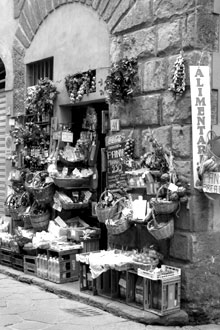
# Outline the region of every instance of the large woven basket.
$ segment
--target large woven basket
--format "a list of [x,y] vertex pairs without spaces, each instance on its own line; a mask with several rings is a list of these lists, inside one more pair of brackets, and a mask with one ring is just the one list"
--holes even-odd
[[53,199],[53,198],[55,191],[55,187],[53,182],[50,183],[44,187],[40,188],[32,188],[31,191],[33,195],[35,200],[40,203],[50,203]]
[[126,200],[126,198],[122,197],[115,203],[117,205],[118,203],[118,212],[116,212],[113,216],[110,211],[109,217],[105,222],[108,233],[108,234],[113,235],[118,235],[123,233],[130,228],[131,224],[130,218],[122,215],[122,209],[120,205],[120,203],[124,203]]
[[105,223],[106,220],[109,219],[109,215],[113,216],[117,213],[118,207],[118,203],[117,205],[116,200],[111,207],[107,207],[103,208],[102,204],[102,200],[106,195],[107,193],[112,195],[112,198],[114,198],[113,194],[109,191],[104,191],[100,196],[99,201],[96,206],[95,209],[97,217],[100,223]]
[[154,213],[153,214],[153,219],[147,223],[147,228],[149,232],[155,239],[160,240],[167,239],[172,237],[174,233],[174,219],[172,218],[167,222],[166,222],[159,224],[157,222]]
[[35,214],[31,212],[30,216],[31,224],[35,231],[41,231],[45,230],[45,232],[48,228],[49,223],[50,219],[50,213],[51,212],[47,211],[42,215],[35,215]]
[[10,215],[12,219],[12,220],[16,221],[17,220],[21,220],[21,213],[25,211],[26,208],[29,204],[29,196],[28,192],[24,192],[21,194],[14,193],[9,200],[8,206]]
[[174,201],[166,200],[158,198],[160,192],[163,188],[165,186],[161,186],[158,190],[157,193],[156,198],[152,198],[150,201],[151,204],[154,210],[155,214],[169,214],[173,213],[177,210],[179,206],[179,202],[178,201]]

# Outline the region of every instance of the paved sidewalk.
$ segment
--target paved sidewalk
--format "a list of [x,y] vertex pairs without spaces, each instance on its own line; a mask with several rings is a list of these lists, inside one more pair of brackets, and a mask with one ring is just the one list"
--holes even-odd
[[[79,282],[73,282],[62,284],[58,284],[47,281],[31,275],[24,274],[24,273],[5,266],[0,265],[0,273],[10,276],[19,281],[39,286],[45,290],[60,296],[84,303],[108,312],[116,316],[119,316],[124,318],[130,320],[148,325],[152,325],[181,326],[188,324],[188,317],[187,313],[182,310],[174,313],[167,316],[161,317],[149,312],[140,310],[114,300],[109,299],[101,296],[93,296],[90,292],[88,293],[80,292],[79,287]],[[201,325],[198,329],[198,327],[195,329],[210,330],[212,328],[201,328]],[[220,329],[220,325],[218,328],[213,328],[213,330]],[[189,327],[188,330],[192,329]]]

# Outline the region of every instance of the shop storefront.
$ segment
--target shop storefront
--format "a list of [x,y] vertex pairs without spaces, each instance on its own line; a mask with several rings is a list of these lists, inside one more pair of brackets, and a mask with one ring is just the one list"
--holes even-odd
[[[12,136],[14,145],[7,148],[8,172],[5,212],[2,228],[7,228],[7,222],[10,217],[10,235],[14,234],[17,226],[22,225],[15,239],[25,242],[22,230],[37,232],[34,236],[27,237],[27,248],[31,246],[31,240],[42,249],[37,255],[25,255],[26,271],[31,271],[34,262],[48,265],[49,280],[61,283],[54,274],[55,264],[67,259],[65,266],[77,257],[80,262],[75,269],[65,273],[63,280],[77,280],[80,265],[81,289],[89,286],[103,294],[102,282],[116,277],[121,287],[107,289],[119,292],[127,301],[139,300],[146,310],[153,309],[158,311],[162,297],[143,302],[144,295],[158,290],[174,297],[172,301],[163,300],[169,313],[180,308],[180,272],[181,276],[181,305],[188,311],[193,305],[212,314],[212,307],[218,299],[219,238],[220,228],[218,219],[219,209],[218,168],[219,103],[218,98],[219,82],[214,72],[219,61],[218,27],[220,8],[216,1],[209,1],[205,4],[195,1],[137,1],[50,1],[21,1],[14,1],[14,34],[10,37],[13,63],[6,59],[6,87],[8,78],[7,71],[14,72],[14,84],[7,101],[6,108],[11,107],[6,122],[6,136]],[[113,251],[134,251],[122,254],[123,261],[110,259],[118,266],[108,269],[96,283],[88,281],[84,287],[84,272],[91,262],[95,273],[94,257],[84,256],[79,253],[109,248]],[[174,271],[174,280],[171,286],[156,288],[153,277],[161,274],[146,274],[140,264],[147,264],[153,268],[165,264],[164,272]],[[70,253],[57,253],[56,248],[65,239],[72,244]],[[132,297],[126,296],[126,282],[129,287],[134,281],[137,285]],[[45,278],[45,266],[34,275]],[[105,256],[96,254],[100,268]],[[49,250],[44,252],[49,240],[53,242]],[[137,265],[130,272],[128,265],[132,263]],[[5,239],[3,249],[11,239]],[[206,274],[205,280],[200,274]]]

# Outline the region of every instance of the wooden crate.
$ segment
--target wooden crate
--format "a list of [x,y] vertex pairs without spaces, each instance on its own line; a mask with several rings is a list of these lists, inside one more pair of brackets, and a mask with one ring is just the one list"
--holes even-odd
[[126,302],[127,304],[140,309],[143,309],[144,303],[144,280],[142,277],[138,276],[135,270],[128,270],[126,276],[127,274],[126,281]]
[[79,263],[79,277],[80,291],[84,291],[87,290],[92,291],[93,295],[95,295],[97,294],[96,283],[96,279],[94,279],[92,278],[90,269],[88,264],[80,262]]
[[33,275],[37,276],[37,271],[36,260],[36,256],[26,256],[25,254],[24,259],[24,273],[27,274]]
[[[80,250],[79,249],[75,249],[64,251],[57,251],[49,248],[48,253],[48,279],[53,282],[58,283],[64,283],[68,282],[77,281],[79,277],[79,265],[77,261],[76,260],[76,254],[80,252]],[[58,270],[56,270],[56,277],[54,277],[54,274],[51,274],[50,263],[50,259],[55,257],[58,262]]]
[[17,253],[13,252],[12,255],[12,268],[16,269],[23,272],[24,270],[24,258],[22,254]]
[[180,310],[180,303],[181,281],[181,269],[164,265],[162,266],[165,272],[157,273],[152,273],[152,274],[148,271],[142,270],[138,270],[138,274],[142,276],[144,280],[144,310],[149,311],[161,316],[173,313],[174,312]]
[[12,267],[12,251],[8,249],[2,249],[4,248],[0,249],[0,264],[7,266]]
[[83,245],[82,253],[90,252],[94,251],[98,251],[99,249],[99,239],[95,238],[94,239],[92,238],[93,239],[84,240],[80,241],[84,244]]
[[100,275],[96,280],[96,284],[97,292],[98,295],[107,296],[111,298],[114,298],[119,297],[119,282],[120,272],[114,269],[110,269]]

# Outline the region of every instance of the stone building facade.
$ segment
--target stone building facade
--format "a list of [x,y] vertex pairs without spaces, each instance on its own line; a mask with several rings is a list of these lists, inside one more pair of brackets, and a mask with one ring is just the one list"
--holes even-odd
[[[9,8],[3,11],[9,20],[5,24],[11,24],[13,30],[5,41],[8,51],[4,55],[4,45],[0,45],[0,56],[6,67],[6,84],[10,90],[7,100],[11,115],[15,115],[23,111],[26,82],[26,64],[54,55],[55,81],[60,92],[55,109],[58,119],[61,115],[60,105],[65,103],[66,97],[63,78],[66,74],[93,68],[108,67],[114,62],[126,56],[138,58],[139,84],[134,100],[129,105],[109,106],[110,118],[120,118],[122,131],[134,128],[137,148],[136,153],[140,155],[145,150],[147,129],[152,127],[158,140],[173,150],[178,170],[192,185],[189,207],[182,208],[181,213],[175,224],[175,234],[170,243],[162,246],[168,262],[183,269],[182,286],[182,301],[186,309],[208,311],[214,316],[220,312],[220,280],[220,242],[219,201],[212,202],[201,193],[193,188],[192,175],[192,129],[190,97],[189,65],[210,65],[212,86],[211,98],[212,108],[212,124],[217,133],[220,131],[218,121],[220,108],[219,99],[220,82],[218,73],[220,60],[219,49],[219,24],[220,6],[218,0],[70,0],[13,0],[4,0],[0,6]],[[176,57],[182,49],[186,63],[186,93],[181,97],[175,98],[168,89],[172,77],[171,73]],[[1,23],[0,32],[4,28]]]

